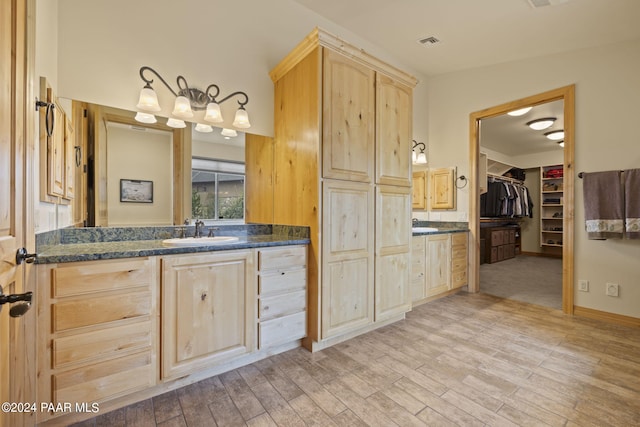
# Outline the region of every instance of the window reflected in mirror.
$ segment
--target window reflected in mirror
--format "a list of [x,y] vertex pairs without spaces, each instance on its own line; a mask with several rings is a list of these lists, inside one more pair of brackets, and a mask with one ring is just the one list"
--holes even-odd
[[192,158],[192,218],[222,223],[244,223],[245,169],[244,164],[204,158]]

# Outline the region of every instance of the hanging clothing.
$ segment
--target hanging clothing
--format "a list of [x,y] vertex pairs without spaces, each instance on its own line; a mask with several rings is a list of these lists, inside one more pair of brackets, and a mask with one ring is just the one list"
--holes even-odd
[[487,192],[481,195],[480,200],[480,213],[481,217],[528,217],[533,218],[533,203],[529,191],[523,184],[507,182],[494,181],[488,181]]

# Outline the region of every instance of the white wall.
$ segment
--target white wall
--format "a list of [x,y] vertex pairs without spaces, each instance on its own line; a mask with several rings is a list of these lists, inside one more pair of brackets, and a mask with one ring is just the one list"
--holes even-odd
[[[576,84],[576,128],[575,171],[598,171],[615,169],[636,168],[640,165],[640,147],[636,122],[640,95],[640,40],[535,59],[504,64],[433,77],[429,82],[429,137],[432,167],[459,165],[459,174],[468,172],[469,140],[469,115],[473,112],[571,84]],[[590,280],[590,292],[576,292],[575,301],[576,305],[640,318],[640,242],[625,240],[590,241],[585,237],[582,181],[576,178],[575,221],[575,278]],[[621,290],[619,298],[607,297],[604,290],[606,281],[618,283]],[[458,191],[458,210],[468,211],[468,190]]]
[[[110,123],[107,127],[107,214],[109,226],[164,225],[173,225],[172,207],[173,193],[172,188],[173,184],[172,175],[166,171],[172,171],[172,136],[171,132],[147,130],[135,130],[128,126]],[[120,179],[145,180],[153,182],[153,203],[133,203],[120,201]]]

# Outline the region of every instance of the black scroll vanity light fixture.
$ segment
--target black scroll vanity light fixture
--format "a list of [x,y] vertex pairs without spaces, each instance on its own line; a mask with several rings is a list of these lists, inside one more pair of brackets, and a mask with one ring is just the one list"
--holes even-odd
[[[143,123],[157,123],[154,113],[161,111],[157,95],[152,86],[154,82],[153,75],[158,78],[175,97],[173,112],[166,125],[175,128],[182,128],[187,127],[183,119],[193,119],[194,111],[205,111],[204,121],[215,124],[219,124],[224,122],[219,105],[234,97],[238,97],[239,106],[232,124],[235,128],[246,129],[250,127],[249,117],[245,107],[249,100],[248,96],[245,92],[239,91],[234,92],[219,100],[220,87],[215,84],[210,84],[205,91],[194,87],[190,87],[184,77],[179,75],[177,79],[177,90],[173,89],[161,75],[151,67],[143,66],[140,70],[140,76],[146,85],[141,89],[137,108],[141,111],[136,114],[135,119]],[[210,132],[214,129],[209,124],[197,123],[196,130],[202,132]],[[232,129],[226,132],[231,133]]]
[[[415,140],[413,140],[412,157],[412,164],[427,164],[427,158],[425,153],[426,145],[422,142],[418,142]],[[419,152],[416,150],[419,149]]]

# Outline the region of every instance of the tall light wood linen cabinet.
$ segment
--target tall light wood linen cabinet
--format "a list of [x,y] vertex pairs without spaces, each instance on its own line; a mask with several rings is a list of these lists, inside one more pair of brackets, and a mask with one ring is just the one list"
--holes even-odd
[[273,151],[273,194],[265,193],[248,201],[248,210],[262,198],[273,198],[273,223],[309,226],[311,231],[308,264],[308,336],[304,345],[310,349],[319,349],[403,317],[410,308],[411,190],[412,91],[416,79],[320,29],[315,29],[269,73],[275,85],[275,133]]

